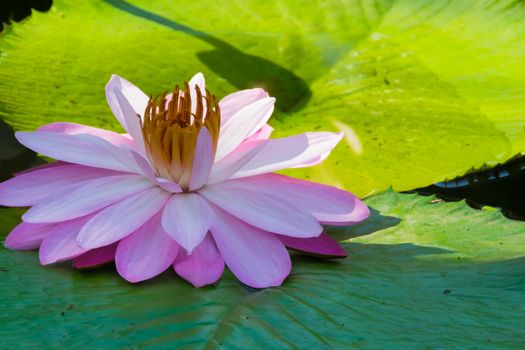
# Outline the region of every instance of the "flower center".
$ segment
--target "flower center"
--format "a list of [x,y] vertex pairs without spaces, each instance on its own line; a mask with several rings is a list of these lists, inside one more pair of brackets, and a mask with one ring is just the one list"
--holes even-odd
[[220,110],[217,99],[206,88],[205,95],[196,84],[193,96],[189,86],[185,81],[183,92],[177,84],[171,96],[165,92],[155,98],[151,97],[146,107],[142,121],[142,132],[148,156],[158,176],[171,180],[179,184],[183,189],[187,190],[189,186],[197,140],[201,128],[207,128],[212,139],[215,152],[220,129]]

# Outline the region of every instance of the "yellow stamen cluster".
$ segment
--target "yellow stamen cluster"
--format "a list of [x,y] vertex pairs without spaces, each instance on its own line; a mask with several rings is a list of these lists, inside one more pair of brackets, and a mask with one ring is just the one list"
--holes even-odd
[[176,85],[171,97],[165,92],[155,98],[150,98],[142,120],[142,132],[147,152],[158,176],[175,181],[185,189],[189,187],[193,162],[197,139],[200,131],[203,127],[207,128],[212,138],[215,151],[217,144],[220,128],[220,109],[217,99],[206,89],[204,97],[198,86],[195,86],[195,102],[191,99],[190,87],[185,83],[183,92]]

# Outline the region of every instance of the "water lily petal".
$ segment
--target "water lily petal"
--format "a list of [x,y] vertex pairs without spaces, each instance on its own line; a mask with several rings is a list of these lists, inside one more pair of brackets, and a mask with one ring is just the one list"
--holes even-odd
[[263,288],[280,285],[290,272],[291,268],[291,263],[289,255],[284,245],[277,236],[249,225],[218,208],[214,207],[216,217],[211,232],[219,250],[226,264],[239,280],[249,286],[256,288]]
[[288,247],[300,251],[330,258],[343,258],[347,257],[347,253],[338,243],[338,242],[326,234],[322,233],[319,237],[305,238],[297,238],[285,236],[279,236],[279,239]]
[[93,135],[83,134],[64,134],[55,132],[41,131],[36,132],[19,132],[15,133],[17,140],[25,146],[33,150],[46,156],[67,162],[76,164],[121,171],[131,171],[128,167],[112,154],[112,149],[115,154],[122,154],[123,149],[113,145],[103,139]]
[[273,172],[292,167],[302,167],[311,164],[315,164],[319,162],[321,156],[326,157],[329,152],[338,144],[342,137],[343,133],[317,132],[311,132],[289,137],[269,140],[263,149],[235,174],[231,178],[239,178]]
[[127,126],[127,130],[135,142],[137,146],[138,151],[142,154],[146,154],[145,146],[142,131],[141,120],[144,110],[139,112],[135,111],[131,104],[131,103],[117,87],[113,87],[113,93],[120,107],[120,110],[125,120]]
[[135,162],[140,169],[140,172],[145,175],[148,179],[162,188],[168,192],[177,193],[183,192],[182,188],[176,183],[170,180],[165,179],[157,177],[154,172],[149,163],[143,156],[131,150],[130,152],[135,160]]
[[198,191],[208,200],[231,214],[252,225],[267,231],[295,237],[314,237],[319,235],[322,231],[322,227],[316,219],[301,202],[297,202],[283,194],[279,193],[267,193],[256,187],[250,186],[246,186],[244,182],[239,182],[235,180],[229,180],[224,182],[207,186]]
[[251,136],[262,128],[271,116],[274,108],[275,98],[268,97],[256,101],[244,107],[235,113],[225,124],[221,126],[218,142],[216,155],[216,159],[220,160],[236,149],[245,139]]
[[43,240],[52,230],[55,224],[34,224],[22,222],[14,228],[5,239],[5,246],[10,249],[21,250],[30,250],[39,248]]
[[119,121],[123,128],[133,135],[129,129],[133,128],[136,124],[132,117],[129,121],[130,125],[128,123],[128,119],[131,115],[130,111],[123,111],[115,93],[115,90],[120,92],[132,109],[135,120],[137,114],[142,115],[144,112],[150,98],[137,87],[125,79],[116,75],[112,75],[105,88],[107,101],[114,115]]
[[140,227],[154,215],[159,212],[170,197],[169,193],[157,187],[152,187],[128,197],[102,210],[96,215],[83,227],[78,236],[78,245],[85,249],[92,249],[101,247],[117,241],[132,233]]
[[179,245],[162,229],[160,213],[153,217],[140,228],[132,234],[120,241],[117,248],[115,259],[117,269],[120,275],[130,282],[139,282],[154,277],[167,269],[174,261],[179,251]]
[[221,125],[223,125],[237,112],[248,105],[261,99],[269,97],[268,93],[264,89],[258,88],[254,88],[252,89],[248,89],[235,92],[226,96],[219,101],[219,106],[221,110]]
[[116,250],[118,243],[113,243],[113,244],[95,249],[90,250],[83,254],[74,258],[73,263],[73,267],[78,269],[89,268],[100,266],[113,261],[115,257]]
[[207,181],[214,162],[214,147],[212,138],[207,128],[202,127],[197,138],[192,168],[192,173],[189,188],[192,192],[193,191],[203,186]]
[[213,164],[207,183],[212,184],[220,182],[229,178],[238,171],[258,153],[264,146],[266,142],[265,140],[255,140],[257,141],[244,142],[231,153],[217,163]]
[[274,129],[268,124],[264,124],[263,127],[251,136],[246,139],[242,144],[247,143],[255,141],[264,141],[269,139]]
[[52,162],[39,165],[26,169],[19,171],[14,173],[14,176],[18,176],[30,173],[35,171],[39,171],[45,169],[57,167],[67,165],[71,165],[70,163],[59,161],[52,161]]
[[334,225],[351,225],[362,221],[368,217],[369,213],[368,207],[355,196],[349,192],[330,186],[277,174],[264,174],[246,178],[231,180],[239,191],[254,191],[271,196],[283,197],[283,200],[287,200],[296,203],[300,203],[301,207],[314,215],[316,219],[325,224]]
[[189,282],[196,287],[201,287],[214,283],[220,278],[223,273],[225,264],[223,259],[218,250],[212,236],[208,233],[200,244],[196,247],[189,256],[185,251],[181,250],[174,263],[173,266],[177,274]]
[[[43,131],[56,132],[68,135],[89,135],[98,136],[95,138],[90,138],[89,141],[103,149],[104,149],[116,159],[124,165],[131,171],[136,173],[140,173],[140,169],[130,156],[129,152],[133,152],[133,150],[137,150],[137,146],[133,139],[127,134],[121,134],[111,131],[80,124],[58,122],[60,123],[51,123],[38,128],[38,131]],[[112,147],[108,144],[111,144],[118,147]]]
[[[202,95],[205,96],[205,79],[203,74],[199,72],[192,77],[189,82],[188,85],[190,88],[190,93],[191,101],[196,101],[197,99],[197,95],[196,91],[195,86],[198,86]],[[192,103],[192,110],[191,108],[192,113],[196,113],[196,103]],[[204,111],[206,111],[206,106],[204,100]]]
[[214,215],[206,200],[196,193],[174,194],[166,204],[162,217],[162,224],[166,232],[178,243],[190,253],[192,252],[194,248],[200,244],[212,224]]
[[70,165],[65,162],[57,166],[47,167],[30,172],[23,173],[0,184],[0,204],[7,206],[30,206],[37,203],[47,196],[53,193],[62,192],[66,187],[78,184],[86,180],[122,174],[118,172],[106,169],[89,167],[78,165]]
[[44,239],[40,247],[39,254],[40,261],[42,265],[45,265],[61,261],[69,260],[86,252],[86,250],[79,247],[77,243],[76,238],[80,230],[93,215],[89,215],[84,217],[56,224],[48,235]]
[[73,189],[67,188],[63,191],[52,194],[35,205],[21,217],[26,221],[33,223],[45,223],[65,221],[83,216],[105,207],[124,198],[153,186],[149,180],[139,175],[119,175],[115,176],[109,176],[92,180],[87,180],[80,183]]
[[40,127],[36,130],[38,131],[55,132],[70,135],[85,134],[97,136],[107,141],[116,146],[126,146],[130,148],[134,148],[136,147],[131,137],[126,134],[122,134],[112,131],[75,123],[63,122],[55,122]]

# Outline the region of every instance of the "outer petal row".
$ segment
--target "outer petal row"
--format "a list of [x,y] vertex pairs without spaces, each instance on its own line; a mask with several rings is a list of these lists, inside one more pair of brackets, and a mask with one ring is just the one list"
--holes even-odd
[[[330,186],[277,174],[266,174],[244,178],[229,180],[217,185],[210,186],[209,190],[202,191],[205,196],[217,192],[226,198],[237,198],[236,202],[242,202],[245,195],[254,198],[265,198],[272,197],[276,202],[286,203],[294,211],[304,211],[312,214],[321,223],[333,225],[351,225],[362,221],[368,217],[369,213],[368,207],[356,197],[349,192]],[[257,200],[249,203],[242,203],[247,207],[256,208]],[[223,207],[226,211],[235,204],[225,203]],[[213,197],[215,201],[222,203],[221,198]]]
[[[80,239],[80,233],[91,225],[108,209],[79,218],[56,224],[33,224],[23,223],[13,230],[6,241],[6,246],[17,249],[28,249],[35,248],[42,242],[40,249],[40,258],[43,265],[74,258],[74,265],[79,268],[95,266],[115,259],[119,273],[130,282],[139,282],[160,274],[173,263],[173,267],[179,275],[197,287],[215,282],[223,272],[225,261],[228,266],[243,283],[256,288],[260,288],[280,285],[290,272],[291,262],[284,245],[308,252],[328,255],[334,257],[342,257],[346,255],[332,239],[324,235],[314,238],[300,239],[272,234],[252,226],[236,218],[213,205],[214,220],[210,235],[206,235],[191,254],[179,248],[179,244],[162,228],[161,209],[148,220],[131,234],[127,234],[118,244],[110,244],[89,250],[77,244]],[[110,222],[119,222],[118,226],[131,228],[123,219]],[[183,196],[175,195],[171,198]]]
[[139,282],[154,277],[168,268],[174,261],[179,251],[179,245],[165,233],[161,226],[160,213],[148,221],[140,228],[132,234],[123,239],[119,244],[116,253],[116,264],[118,272],[127,280],[131,282]]
[[216,219],[211,231],[219,250],[227,265],[240,281],[254,288],[264,288],[272,286],[279,286],[291,271],[291,261],[288,253],[284,245],[276,235],[270,234],[248,224],[228,214],[214,205]]
[[11,206],[29,206],[34,205],[50,194],[60,192],[72,185],[76,185],[84,181],[115,175],[123,174],[118,172],[105,169],[88,167],[79,165],[63,164],[59,164],[55,166],[41,168],[41,169],[23,173],[0,184],[0,205]]
[[97,136],[90,134],[68,134],[56,132],[41,131],[35,132],[17,132],[15,135],[19,142],[25,146],[37,152],[61,161],[88,166],[113,170],[131,172],[128,161],[132,159],[130,154],[126,149],[116,146],[105,140]]
[[118,175],[104,177],[92,180],[87,180],[74,186],[74,188],[68,187],[57,193],[53,193],[36,204],[22,216],[24,221],[35,223],[41,223],[60,222],[84,216],[136,193],[154,186],[151,182],[143,177],[138,175]]

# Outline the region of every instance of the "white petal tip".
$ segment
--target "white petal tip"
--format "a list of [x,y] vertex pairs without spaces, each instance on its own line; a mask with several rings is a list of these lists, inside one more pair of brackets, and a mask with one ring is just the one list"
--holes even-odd
[[25,138],[26,135],[31,133],[29,132],[22,131],[18,131],[14,133],[16,139],[21,143],[22,143]]
[[25,213],[21,216],[22,221],[29,223],[41,223],[41,222],[38,217],[39,216],[31,215],[33,214],[29,211]]
[[99,245],[94,246],[92,243],[94,243],[86,240],[81,237],[80,238],[80,233],[76,240],[78,246],[82,249],[85,250],[90,250],[95,249],[99,247]]
[[198,79],[204,79],[204,76],[202,72],[200,72],[196,73],[193,77],[193,78]]
[[49,265],[56,262],[56,260],[50,259],[47,257],[39,257],[40,264],[44,266],[47,265]]

